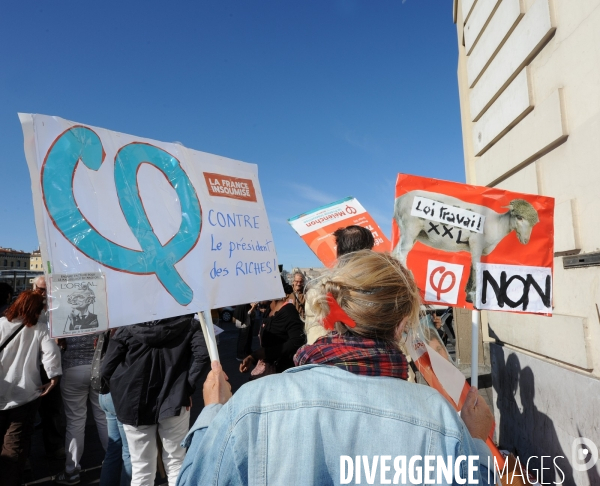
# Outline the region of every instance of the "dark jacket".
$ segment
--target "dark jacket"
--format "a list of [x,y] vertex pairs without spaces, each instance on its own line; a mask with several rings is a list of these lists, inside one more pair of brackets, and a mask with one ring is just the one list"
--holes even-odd
[[[234,309],[232,318],[237,320],[243,324],[247,324],[248,314],[249,310],[251,309],[251,305],[249,304],[244,304],[240,305],[237,305]],[[251,323],[251,318],[250,321]]]
[[211,366],[206,344],[198,322],[191,315],[187,315],[120,328],[111,339],[101,367],[102,379],[108,381],[118,418],[122,423],[135,426],[157,424],[160,420],[179,415],[181,407],[190,405],[190,397],[194,392],[197,380],[205,367]]
[[304,324],[300,318],[298,312],[293,304],[288,303],[284,306],[271,317],[264,318],[259,334],[260,335],[261,345],[265,352],[265,362],[276,364],[276,372],[282,372],[294,366],[293,357],[297,350],[306,343],[306,336],[304,332]]

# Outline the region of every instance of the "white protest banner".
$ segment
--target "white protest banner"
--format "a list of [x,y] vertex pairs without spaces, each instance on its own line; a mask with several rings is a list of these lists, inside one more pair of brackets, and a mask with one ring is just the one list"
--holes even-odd
[[[259,184],[257,166],[189,149],[177,143],[165,143],[74,123],[57,117],[21,114],[26,155],[31,177],[36,224],[45,269],[54,286],[57,282],[55,274],[68,281],[71,274],[101,273],[105,285],[108,326],[115,327],[191,313],[208,309],[274,298],[283,295],[276,254]],[[51,330],[53,336],[66,335],[63,315]],[[51,301],[61,295],[50,286],[50,313],[59,312]],[[80,333],[95,331],[79,326]],[[95,294],[97,307],[101,302]]]

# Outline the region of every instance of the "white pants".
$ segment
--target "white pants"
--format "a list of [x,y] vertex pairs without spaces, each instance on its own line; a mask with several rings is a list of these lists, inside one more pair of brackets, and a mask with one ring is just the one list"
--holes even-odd
[[70,474],[80,470],[80,461],[84,448],[85,429],[87,417],[87,399],[89,398],[92,406],[92,410],[98,430],[99,437],[102,447],[106,450],[108,443],[108,436],[106,416],[99,404],[99,393],[91,388],[91,364],[72,367],[64,370],[60,383],[66,417],[66,429],[65,448],[66,456],[65,471]]
[[123,426],[127,437],[132,467],[132,477],[131,486],[153,486],[157,469],[157,457],[158,453],[157,442],[157,431],[162,445],[162,458],[168,478],[168,486],[174,486],[185,456],[186,451],[180,444],[189,430],[189,411],[182,407],[180,415],[161,420],[157,425],[135,426],[124,424]]

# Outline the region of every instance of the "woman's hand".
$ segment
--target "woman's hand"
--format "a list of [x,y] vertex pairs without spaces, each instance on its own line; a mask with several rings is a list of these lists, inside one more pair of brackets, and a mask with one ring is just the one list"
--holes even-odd
[[211,369],[203,385],[203,397],[205,406],[218,403],[224,404],[232,397],[231,386],[228,381],[228,377],[224,372],[219,361],[212,361],[211,365]]
[[42,390],[40,397],[42,397],[48,394],[51,390],[57,386],[60,380],[60,376],[56,376],[56,377],[51,378],[49,383],[47,383],[38,388],[38,389]]
[[461,417],[470,433],[473,438],[478,438],[486,441],[491,430],[494,420],[493,415],[483,397],[479,395],[477,388],[471,387],[466,398],[463,406],[461,410]]
[[252,367],[256,364],[256,361],[252,355],[249,355],[244,359],[240,365],[239,369],[241,373],[246,373],[250,371]]

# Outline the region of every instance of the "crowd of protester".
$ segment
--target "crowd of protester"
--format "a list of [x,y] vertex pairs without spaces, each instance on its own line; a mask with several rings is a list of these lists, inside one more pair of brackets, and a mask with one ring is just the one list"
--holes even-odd
[[[470,391],[460,418],[442,396],[432,389],[408,382],[410,366],[400,344],[403,335],[419,324],[420,297],[411,274],[391,255],[371,251],[374,243],[371,232],[355,225],[335,231],[338,265],[306,286],[304,274],[295,273],[290,285],[282,279],[284,298],[236,306],[232,319],[239,331],[236,353],[241,373],[250,373],[250,381],[232,396],[228,379],[218,362],[210,363],[206,342],[198,321],[193,314],[127,326],[97,334],[88,334],[55,340],[49,337],[46,306],[46,286],[43,276],[35,280],[33,290],[24,291],[12,302],[12,288],[0,283],[0,431],[2,441],[0,485],[20,485],[38,410],[43,423],[46,454],[65,461],[64,470],[54,478],[55,484],[79,485],[88,401],[105,454],[99,485],[153,485],[161,462],[170,485],[245,484],[339,484],[340,456],[479,455],[479,482],[486,484],[488,450],[484,443],[493,421],[490,410],[474,388]],[[204,408],[195,423],[189,426],[192,397],[202,374],[208,374],[203,387]],[[256,329],[260,346],[251,349]],[[63,430],[60,417],[67,417]]]

